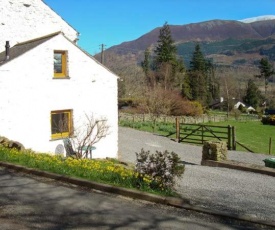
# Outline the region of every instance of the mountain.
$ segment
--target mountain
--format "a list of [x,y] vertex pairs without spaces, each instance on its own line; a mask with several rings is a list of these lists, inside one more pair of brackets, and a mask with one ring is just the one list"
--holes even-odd
[[[182,56],[187,66],[194,50],[194,44],[198,42],[202,45],[202,50],[207,57],[213,60],[214,64],[221,66],[252,66],[257,67],[259,61],[263,55],[267,55],[270,59],[275,61],[275,16],[264,16],[237,21],[231,20],[214,20],[197,23],[193,23],[184,25],[169,25],[172,36],[178,49],[178,55]],[[121,69],[131,66],[140,64],[144,57],[144,52],[147,47],[153,49],[157,42],[160,28],[156,28],[133,41],[123,42],[122,44],[111,47],[105,51],[105,64],[119,75],[123,70]]]
[[[230,38],[239,40],[246,39],[262,39],[267,38],[273,35],[275,36],[275,15],[273,20],[255,21],[250,23],[246,23],[238,21],[220,20],[215,20],[198,23],[194,23],[185,25],[170,25],[171,34],[174,40],[177,44],[193,41],[220,41],[225,40]],[[125,42],[119,45],[111,47],[109,50],[115,52],[119,54],[124,54],[132,51],[130,50],[139,51],[143,51],[147,48],[153,45],[157,42],[158,37],[160,28],[157,28],[133,41]]]
[[249,23],[255,22],[258,21],[273,20],[275,19],[275,16],[273,15],[264,15],[266,16],[261,16],[257,17],[249,18],[241,20],[239,20],[240,22]]

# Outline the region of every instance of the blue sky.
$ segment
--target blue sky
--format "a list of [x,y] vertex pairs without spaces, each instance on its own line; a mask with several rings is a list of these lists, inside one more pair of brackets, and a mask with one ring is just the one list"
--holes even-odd
[[275,0],[43,0],[49,6],[80,33],[80,40],[78,44],[92,55],[96,53],[100,52],[100,45],[105,44],[107,49],[115,45],[121,44],[122,42],[134,40],[157,27],[161,27],[166,21],[171,25],[181,25],[205,21],[214,19],[237,20],[265,15],[275,15]]

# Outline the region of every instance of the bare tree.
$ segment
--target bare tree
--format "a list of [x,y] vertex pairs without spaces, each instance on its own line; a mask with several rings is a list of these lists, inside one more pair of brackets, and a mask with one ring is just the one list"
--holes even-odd
[[98,143],[101,139],[106,137],[109,133],[109,127],[106,119],[95,119],[94,116],[89,116],[85,114],[86,119],[84,123],[80,127],[76,128],[74,128],[73,136],[68,138],[71,142],[74,149],[75,157],[79,159],[86,158],[88,159],[89,153],[91,158],[92,149],[96,143]]
[[165,90],[161,87],[156,86],[153,89],[149,87],[143,95],[141,103],[139,105],[139,110],[150,115],[151,119],[152,119],[154,124],[153,128],[153,132],[155,130],[155,126],[156,120],[160,115],[166,115],[170,114],[172,101],[171,102],[171,98],[168,97],[168,91]]
[[229,76],[225,76],[221,78],[221,95],[225,98],[227,114],[227,118],[229,117],[229,113],[233,106],[234,100],[236,97],[237,86],[236,81],[232,78],[234,77]]

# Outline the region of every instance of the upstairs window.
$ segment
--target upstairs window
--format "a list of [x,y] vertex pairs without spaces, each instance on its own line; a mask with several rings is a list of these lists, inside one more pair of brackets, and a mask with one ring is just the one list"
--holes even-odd
[[65,51],[54,51],[54,77],[57,78],[62,78],[67,77],[67,52]]
[[52,111],[51,114],[51,138],[53,139],[64,138],[68,137],[72,135],[72,110],[62,110],[60,111]]

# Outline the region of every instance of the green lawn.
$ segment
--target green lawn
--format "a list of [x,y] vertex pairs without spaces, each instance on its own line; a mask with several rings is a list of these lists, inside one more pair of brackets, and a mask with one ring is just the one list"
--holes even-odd
[[[270,137],[272,141],[271,154],[275,156],[275,126],[268,125],[264,125],[259,121],[241,121],[231,120],[224,122],[218,122],[204,123],[205,125],[218,126],[226,126],[230,125],[235,127],[236,140],[245,146],[249,149],[256,153],[260,153],[269,154],[269,145]],[[153,132],[153,122],[140,122],[124,121],[120,121],[121,126],[129,127],[137,129],[144,131]],[[158,134],[166,136],[167,135],[172,134],[176,132],[175,124],[170,123],[157,123],[154,132]],[[240,151],[247,151],[247,150],[237,144],[237,150]],[[168,137],[175,138],[175,134]]]
[[[257,153],[263,153],[268,154],[269,152],[269,142],[271,137],[272,144],[271,151],[272,155],[275,155],[275,126],[268,125],[264,125],[259,121],[249,121],[245,122],[231,121],[227,121],[229,122],[224,122],[214,123],[218,125],[223,125],[225,126],[230,125],[235,127],[236,136],[236,140],[242,144],[243,144],[254,152]],[[241,147],[242,146],[237,145],[237,150],[246,151],[246,150]]]

